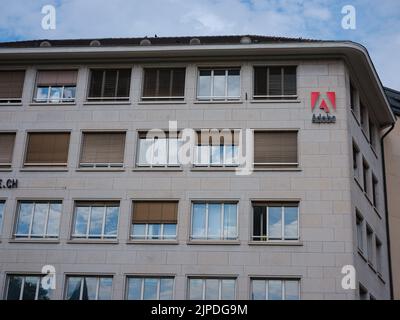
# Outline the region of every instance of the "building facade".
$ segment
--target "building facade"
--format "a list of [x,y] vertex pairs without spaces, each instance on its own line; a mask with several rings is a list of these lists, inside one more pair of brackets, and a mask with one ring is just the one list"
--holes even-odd
[[[399,243],[400,226],[399,201],[397,197],[398,190],[400,190],[398,169],[400,169],[399,148],[399,141],[400,129],[397,121],[396,124],[386,137],[384,146],[385,156],[386,175],[387,185],[387,195],[389,218],[389,226],[391,257],[391,261],[393,282],[393,293],[396,300],[400,299],[400,279],[398,271],[400,266],[400,256],[397,247],[397,243]],[[400,114],[400,92],[387,88],[385,88],[390,103],[397,118]]]
[[[395,119],[365,47],[349,42],[330,42],[253,36],[170,38],[34,41],[0,44],[0,162],[2,186],[0,190],[0,298],[11,299],[390,299],[390,277],[384,194],[384,179],[380,138]],[[54,273],[55,289],[46,289],[42,284],[42,267]],[[342,285],[348,271],[350,284],[355,283],[354,289]],[[251,171],[242,170],[244,152]]]

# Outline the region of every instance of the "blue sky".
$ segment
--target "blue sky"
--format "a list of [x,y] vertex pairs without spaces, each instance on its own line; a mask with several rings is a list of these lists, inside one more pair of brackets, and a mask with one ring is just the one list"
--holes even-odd
[[[241,34],[252,34],[297,37],[333,40],[351,40],[361,43],[367,47],[384,85],[400,90],[400,65],[398,57],[400,52],[400,0],[390,0],[370,1],[364,0],[341,0],[337,1],[319,0],[141,0],[8,0],[1,0],[0,21],[0,41],[7,41],[31,39],[43,39],[148,36],[206,35]],[[48,4],[55,5],[57,22],[55,30],[42,30],[41,25],[42,15],[41,8]],[[344,30],[341,26],[342,15],[341,10],[344,5],[353,5],[356,9],[356,30]]]

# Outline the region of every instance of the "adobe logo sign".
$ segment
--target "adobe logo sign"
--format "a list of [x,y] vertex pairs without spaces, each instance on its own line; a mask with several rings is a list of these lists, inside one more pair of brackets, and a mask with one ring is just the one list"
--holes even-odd
[[[336,123],[336,116],[330,116],[331,111],[336,111],[336,92],[327,92],[322,94],[319,92],[311,92],[311,108],[314,113],[313,114],[312,123]],[[326,114],[322,114],[316,115],[314,112],[317,106],[322,111]]]

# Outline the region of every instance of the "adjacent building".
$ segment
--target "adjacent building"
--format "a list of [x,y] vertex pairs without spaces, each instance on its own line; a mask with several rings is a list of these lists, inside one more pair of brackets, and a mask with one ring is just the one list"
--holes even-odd
[[[356,43],[255,36],[225,36],[221,37],[191,37],[31,41],[0,43],[0,299],[350,299],[390,299],[391,279],[381,138],[396,120],[366,48]],[[55,290],[42,283],[44,275],[50,284],[55,278]]]

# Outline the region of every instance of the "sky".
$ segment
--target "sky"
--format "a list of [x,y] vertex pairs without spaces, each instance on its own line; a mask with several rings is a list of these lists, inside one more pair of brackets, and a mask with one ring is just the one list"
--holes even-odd
[[[353,40],[366,46],[384,85],[400,91],[400,28],[400,0],[394,0],[267,0],[53,0],[0,0],[0,41],[12,41],[34,39],[96,38],[113,37],[178,36],[245,34],[294,37],[329,40]],[[56,9],[56,28],[52,30],[44,30],[41,25],[44,15],[41,11],[44,5],[53,5]],[[355,6],[356,24],[355,29],[342,29],[342,8],[347,5]]]

